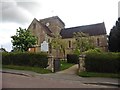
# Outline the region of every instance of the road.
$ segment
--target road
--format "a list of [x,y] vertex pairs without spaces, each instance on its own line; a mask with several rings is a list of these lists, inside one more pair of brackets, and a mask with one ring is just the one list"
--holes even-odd
[[85,84],[80,81],[76,80],[68,79],[60,79],[52,77],[52,78],[47,75],[31,76],[27,76],[12,74],[6,73],[2,73],[2,84],[3,88],[111,88],[109,87],[113,88],[115,87],[109,86],[97,85]]

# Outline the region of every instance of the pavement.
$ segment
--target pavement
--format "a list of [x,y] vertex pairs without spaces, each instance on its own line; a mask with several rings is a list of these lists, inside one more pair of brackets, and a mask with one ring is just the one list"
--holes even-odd
[[46,78],[51,80],[52,79],[64,81],[62,80],[68,80],[74,82],[81,82],[81,83],[89,85],[89,84],[94,85],[100,85],[111,86],[120,87],[120,83],[117,81],[120,81],[120,79],[114,78],[107,78],[93,77],[86,77],[88,78],[78,76],[76,75],[76,71],[78,66],[76,65],[75,65],[71,67],[70,68],[63,71],[55,72],[57,73],[44,74],[40,74],[30,71],[17,70],[9,69],[5,69],[1,71],[0,72],[5,73],[20,75],[22,75],[28,77],[37,77]]

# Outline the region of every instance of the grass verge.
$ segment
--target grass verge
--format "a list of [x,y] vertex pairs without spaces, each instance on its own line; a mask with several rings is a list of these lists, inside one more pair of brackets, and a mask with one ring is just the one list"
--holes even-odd
[[119,74],[109,73],[102,73],[90,72],[81,72],[77,74],[82,77],[100,77],[113,78],[120,78],[120,72]]
[[76,64],[67,63],[67,61],[60,61],[61,65],[61,70],[64,70],[69,68],[74,65]]
[[42,68],[36,67],[23,66],[9,65],[2,65],[2,68],[5,69],[9,69],[22,70],[31,71],[42,74],[51,73],[52,73],[50,70]]

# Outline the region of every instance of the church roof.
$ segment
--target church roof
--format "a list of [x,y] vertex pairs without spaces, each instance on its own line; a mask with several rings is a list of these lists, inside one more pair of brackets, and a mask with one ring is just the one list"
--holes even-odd
[[46,26],[40,22],[39,21],[37,22],[45,28],[44,31],[45,31],[47,35],[52,36],[53,36],[52,33],[47,26]]
[[53,17],[43,18],[45,19],[40,19],[40,22],[49,21],[47,20],[54,19],[58,19],[65,27],[65,23],[57,16],[51,16]]
[[99,23],[90,25],[79,26],[75,27],[67,28],[61,30],[60,34],[62,37],[63,38],[72,38],[73,37],[73,33],[76,32],[81,32],[89,34],[91,36],[101,35],[106,34],[106,29],[104,23],[103,21],[103,23]]
[[[31,24],[35,21],[39,24],[38,25],[42,26],[42,27],[46,29],[43,29],[47,35],[51,36],[52,37],[53,37],[52,33],[47,26],[46,26],[40,22],[35,18],[34,18]],[[30,26],[29,24],[28,31],[30,27]]]

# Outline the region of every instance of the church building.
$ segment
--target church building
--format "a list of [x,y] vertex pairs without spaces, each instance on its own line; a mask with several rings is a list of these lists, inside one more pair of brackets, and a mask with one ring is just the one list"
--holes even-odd
[[64,40],[67,44],[67,49],[66,47],[67,53],[70,53],[74,48],[74,44],[73,44],[75,40],[74,36],[73,38],[73,33],[76,32],[81,32],[89,34],[90,37],[94,37],[94,42],[93,42],[95,46],[100,48],[104,50],[105,51],[107,51],[107,39],[106,30],[104,22],[95,24],[80,26],[75,27],[65,28],[65,24],[58,16],[55,16],[51,17],[43,19],[37,20],[35,17],[29,26],[28,29],[33,35],[37,37],[37,44],[33,47],[32,47],[28,50],[31,52],[40,52],[41,50],[41,49],[43,42],[46,43],[44,42],[48,43],[48,54],[50,50],[49,45],[49,41],[50,43],[53,37],[54,39],[54,35],[58,33],[61,35],[63,41]]

